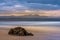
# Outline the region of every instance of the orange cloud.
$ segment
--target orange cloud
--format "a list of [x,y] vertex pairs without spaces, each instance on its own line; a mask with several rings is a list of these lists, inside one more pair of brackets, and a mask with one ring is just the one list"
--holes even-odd
[[30,10],[24,10],[26,11],[18,12],[14,12],[16,11],[9,13],[2,13],[4,14],[0,13],[0,16],[21,16],[32,15],[32,14],[42,16],[55,17],[59,17],[60,15],[60,10],[52,10],[48,11],[42,10],[36,11],[35,9],[34,11]]

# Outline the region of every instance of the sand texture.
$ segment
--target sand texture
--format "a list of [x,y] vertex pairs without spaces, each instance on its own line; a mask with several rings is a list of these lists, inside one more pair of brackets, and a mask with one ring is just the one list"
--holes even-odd
[[[8,33],[9,29],[5,29],[3,28],[1,29],[0,30],[0,40],[60,40],[60,32],[58,31],[53,31],[55,32],[48,30],[50,31],[41,31],[43,30],[37,31],[39,30],[35,31],[32,27],[31,31],[29,30],[28,29],[28,28],[26,29],[34,34],[34,36],[16,36],[8,35]],[[32,29],[33,29],[33,30],[32,31]]]

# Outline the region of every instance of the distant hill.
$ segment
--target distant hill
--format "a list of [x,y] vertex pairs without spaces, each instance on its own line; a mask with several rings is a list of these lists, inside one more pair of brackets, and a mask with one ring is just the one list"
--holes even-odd
[[50,17],[40,16],[0,16],[0,21],[60,21],[60,18],[56,18],[52,17],[54,18]]

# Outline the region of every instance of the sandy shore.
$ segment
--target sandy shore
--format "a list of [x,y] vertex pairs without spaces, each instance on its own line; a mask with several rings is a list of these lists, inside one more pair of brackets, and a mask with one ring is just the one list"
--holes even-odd
[[60,40],[60,28],[54,27],[24,27],[26,30],[31,32],[35,35],[33,36],[14,36],[8,35],[9,27],[8,29],[6,28],[0,28],[0,40]]

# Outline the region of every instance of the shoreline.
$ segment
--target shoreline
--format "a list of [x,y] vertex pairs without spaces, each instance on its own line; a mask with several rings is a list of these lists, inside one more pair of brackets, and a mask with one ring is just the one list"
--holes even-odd
[[51,40],[49,39],[54,40],[56,40],[54,39],[60,40],[60,30],[59,32],[60,28],[56,27],[36,27],[32,26],[34,27],[30,27],[26,26],[28,27],[22,27],[24,28],[28,31],[34,34],[34,36],[18,36],[8,35],[8,32],[10,28],[14,28],[16,27],[9,27],[9,28],[7,27],[3,28],[5,27],[0,27],[0,40],[38,40],[36,39],[41,40]]
[[[28,31],[38,32],[42,32],[40,31],[45,32],[60,32],[60,27],[54,27],[50,26],[52,27],[44,26],[35,26],[37,27],[33,26],[20,26],[26,29]],[[0,27],[0,29],[8,29],[9,31],[9,29],[17,27],[18,26],[8,26],[10,27],[6,26],[8,27]]]

